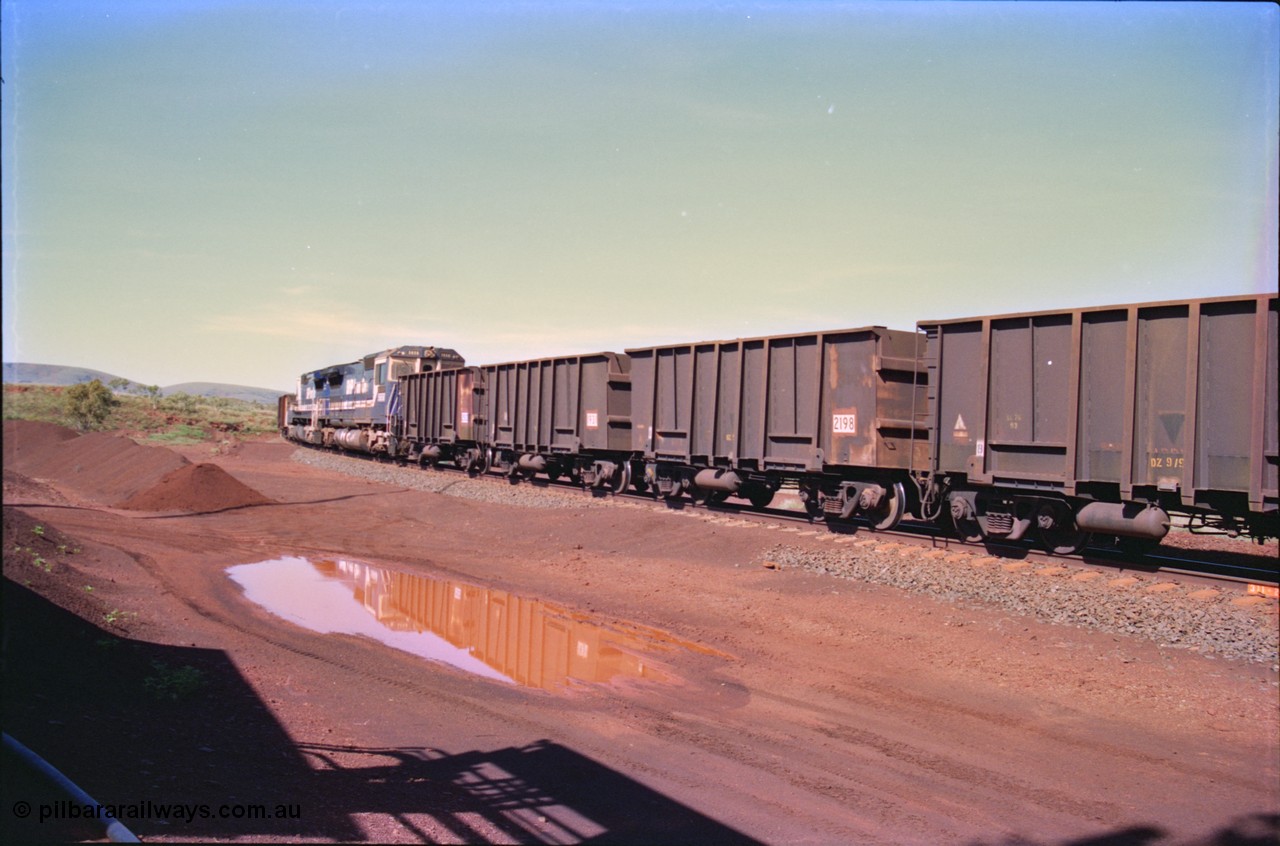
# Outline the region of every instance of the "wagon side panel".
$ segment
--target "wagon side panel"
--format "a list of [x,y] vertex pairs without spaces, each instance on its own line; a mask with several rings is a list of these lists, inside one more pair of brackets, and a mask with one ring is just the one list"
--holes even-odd
[[1136,378],[1134,388],[1134,445],[1131,470],[1133,486],[1152,486],[1161,491],[1176,491],[1183,485],[1186,460],[1184,428],[1188,423],[1187,410],[1189,323],[1189,306],[1184,304],[1157,306],[1139,310],[1137,321]]
[[603,355],[605,388],[603,413],[604,437],[601,448],[619,452],[632,452],[632,405],[631,363],[628,355],[609,352]]
[[1120,484],[1122,476],[1122,468],[1132,452],[1126,440],[1125,411],[1128,317],[1124,309],[1082,314],[1081,327],[1079,424],[1077,434],[1077,475],[1080,482]]
[[924,468],[928,462],[930,438],[927,373],[925,358],[925,338],[921,333],[892,330],[877,330],[874,337],[875,349],[875,440],[874,467],[897,469]]
[[1075,470],[1067,466],[1068,448],[1068,402],[1070,387],[1072,314],[1064,313],[992,321],[990,331],[989,413],[985,428],[988,471],[995,476],[1050,483],[1056,485],[1071,482]]
[[719,369],[718,364],[718,343],[699,343],[693,347],[691,430],[690,435],[690,454],[710,461],[717,452],[716,425],[716,413]]
[[691,453],[692,404],[693,390],[693,346],[662,347],[656,351],[654,379],[655,400],[654,405],[653,457],[661,460],[687,462]]
[[827,464],[867,466],[877,466],[878,376],[876,370],[877,336],[870,332],[828,334],[823,337],[822,369],[820,390],[822,399],[820,445]]
[[630,365],[630,377],[631,393],[630,400],[631,438],[630,443],[632,451],[645,456],[651,455],[653,447],[652,435],[654,428],[655,372],[656,350],[651,349],[632,349],[627,351]]
[[1197,418],[1194,472],[1191,487],[1198,490],[1247,492],[1250,487],[1250,453],[1255,420],[1263,409],[1254,408],[1254,414],[1222,413],[1226,409],[1246,409],[1253,406],[1254,385],[1264,376],[1259,367],[1263,362],[1255,345],[1256,301],[1246,300],[1230,303],[1207,304],[1201,309],[1198,358]]
[[593,374],[587,359],[575,357],[552,360],[543,367],[542,402],[542,415],[537,440],[540,449],[554,453],[576,453],[585,445],[580,438],[589,438],[580,410],[589,404],[595,406],[594,426],[590,432],[600,431],[599,414],[600,398],[591,399],[587,396],[593,380],[589,378]]
[[716,394],[714,414],[715,439],[712,457],[714,461],[736,466],[740,455],[743,387],[743,344],[737,341],[725,341],[716,344]]
[[980,320],[956,324],[944,324],[928,328],[935,344],[936,415],[934,423],[937,451],[938,470],[950,473],[967,473],[970,469],[970,459],[983,460],[985,451],[986,386],[985,373],[987,359],[984,344],[984,326]]
[[767,392],[769,375],[768,352],[765,339],[756,339],[742,342],[742,366],[740,396],[739,459],[743,462],[758,462],[766,452],[766,430]]

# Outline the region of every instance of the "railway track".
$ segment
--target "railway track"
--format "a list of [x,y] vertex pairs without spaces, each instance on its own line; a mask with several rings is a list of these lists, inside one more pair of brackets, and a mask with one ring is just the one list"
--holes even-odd
[[[1256,554],[1162,546],[1141,555],[1114,546],[1092,545],[1077,553],[1069,555],[1046,552],[1027,543],[965,542],[928,523],[906,519],[893,530],[874,530],[863,522],[824,523],[795,508],[779,507],[756,508],[746,503],[726,502],[696,503],[687,498],[671,501],[629,489],[613,496],[628,502],[645,504],[649,507],[806,528],[820,533],[824,528],[833,535],[854,535],[950,551],[979,552],[1003,559],[1104,569],[1114,572],[1136,572],[1166,576],[1176,580],[1209,582],[1243,591],[1250,590],[1273,597],[1280,588],[1280,573],[1275,556],[1262,552]],[[518,482],[540,490],[553,490],[590,497],[602,494],[566,479],[553,480],[540,478]],[[409,464],[377,456],[335,451],[301,444],[314,452],[408,468]],[[510,485],[508,478],[493,472],[471,477],[491,484]],[[443,472],[465,477],[465,471],[443,464],[427,472]]]
[[[892,538],[896,543],[909,543],[925,547],[974,552],[981,551],[999,558],[1022,559],[1048,564],[1053,563],[1160,574],[1185,579],[1274,587],[1280,583],[1276,559],[1266,553],[1222,552],[1162,547],[1140,556],[1113,546],[1093,545],[1078,553],[1068,555],[1048,552],[1027,544],[991,542],[970,543],[950,535],[931,524],[905,519],[897,528],[890,530],[872,530],[865,524],[837,524],[826,527],[834,533],[854,533],[870,537]],[[755,509],[728,504],[701,506],[711,513],[731,514],[739,518],[773,520],[794,524],[807,524],[819,530],[823,523],[784,509]]]

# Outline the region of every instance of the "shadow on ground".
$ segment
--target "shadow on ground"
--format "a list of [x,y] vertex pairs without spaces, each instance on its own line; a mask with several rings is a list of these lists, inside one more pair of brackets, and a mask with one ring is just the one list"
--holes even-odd
[[1239,818],[1205,838],[1190,840],[1174,836],[1158,825],[1132,826],[1091,836],[1063,841],[1046,841],[1016,837],[1007,838],[997,841],[978,841],[968,846],[1050,846],[1112,846],[1273,846],[1280,841],[1280,814],[1260,813]]
[[[393,816],[400,824],[429,840],[440,836],[439,828],[461,843],[495,839],[504,842],[535,843],[697,843],[752,844],[754,840],[571,749],[546,739],[525,746],[452,754],[433,749],[366,749],[338,746],[302,745],[301,750],[318,761],[320,779],[329,794],[353,797],[368,809]],[[336,761],[368,755],[368,766],[342,767]]]
[[[425,839],[535,843],[755,843],[750,838],[571,749],[545,739],[525,746],[453,754],[434,748],[371,748],[295,743],[223,651],[163,645],[117,636],[6,578],[3,593],[3,720],[5,731],[53,764],[142,838],[246,839],[295,836],[351,842],[368,839],[353,814],[382,814]],[[102,838],[104,828],[6,750],[3,760],[2,842],[59,842]],[[31,815],[17,815],[23,801]]]

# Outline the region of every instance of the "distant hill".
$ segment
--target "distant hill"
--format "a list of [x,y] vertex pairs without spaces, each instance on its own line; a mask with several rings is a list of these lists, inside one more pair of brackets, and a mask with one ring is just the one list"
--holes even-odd
[[94,369],[67,366],[24,363],[3,363],[3,382],[14,384],[36,384],[62,386],[69,386],[89,382],[97,378],[105,385],[112,380],[120,377]]
[[[87,382],[97,379],[106,385],[119,376],[92,369],[55,365],[23,363],[3,363],[3,382],[13,384],[34,384],[60,386],[69,386]],[[274,405],[283,391],[262,388],[203,382],[189,382],[162,387],[161,395],[184,393],[197,396],[228,398]]]
[[177,393],[185,393],[196,396],[227,398],[274,405],[284,391],[217,383],[199,382],[190,382],[166,386],[161,389],[161,395],[169,395]]

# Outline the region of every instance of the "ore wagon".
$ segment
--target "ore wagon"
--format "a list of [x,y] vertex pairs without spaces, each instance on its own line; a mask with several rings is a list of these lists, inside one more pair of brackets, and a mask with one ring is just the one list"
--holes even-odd
[[1158,542],[1168,530],[1171,512],[1183,515],[1190,524],[1263,537],[1277,534],[1277,296],[1251,295],[920,322],[919,327],[929,339],[928,368],[934,433],[930,505],[945,511],[962,536],[1011,539],[1038,535],[1048,547],[1062,551],[1080,548],[1089,532],[1131,539],[1138,547]]
[[565,476],[590,486],[623,490],[630,484],[631,408],[630,362],[626,356],[611,351],[482,366],[488,398],[486,433],[491,465],[516,480],[544,474],[552,480]]
[[924,342],[915,332],[870,328],[691,343],[627,350],[632,362],[632,448],[645,462],[645,481],[671,500],[687,494],[698,500],[742,497],[757,506],[768,505],[781,487],[792,485],[810,513],[837,518],[864,518],[885,529],[897,523],[918,498],[910,472],[913,464],[923,467],[928,459],[927,399],[919,362]]
[[486,392],[485,371],[478,367],[462,367],[448,370],[431,370],[401,377],[404,416],[402,432],[405,457],[433,467],[445,461],[473,473],[483,473],[488,466],[487,419],[488,396]]

